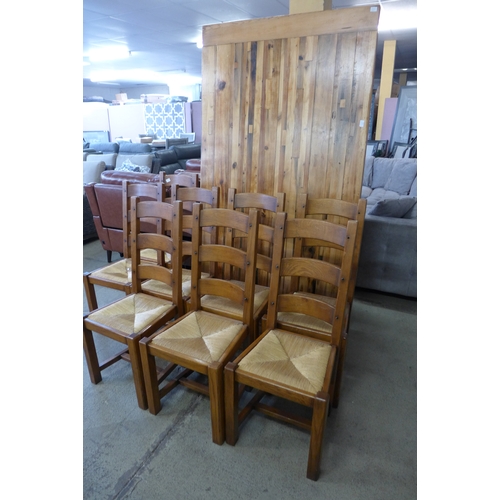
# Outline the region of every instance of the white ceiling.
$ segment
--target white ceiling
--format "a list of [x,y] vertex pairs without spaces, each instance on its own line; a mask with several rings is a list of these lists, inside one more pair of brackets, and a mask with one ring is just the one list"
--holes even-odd
[[[195,43],[201,39],[203,25],[247,19],[285,15],[289,14],[289,0],[83,0],[83,51],[84,61],[88,61],[89,52],[93,49],[114,46],[127,47],[131,54],[126,59],[94,63],[83,66],[83,85],[96,84],[91,82],[91,73],[113,70],[128,71],[132,70],[153,73],[147,76],[134,77],[126,74],[111,80],[109,76],[101,74],[98,79],[128,87],[136,85],[156,85],[167,82],[168,78],[179,71],[184,76],[201,78],[201,51]],[[417,41],[416,16],[417,0],[333,0],[333,8],[340,8],[371,4],[382,4],[380,25],[389,21],[394,13],[403,13],[403,23],[414,28],[386,31],[379,30],[375,75],[375,79],[379,79],[384,40],[396,40],[395,79],[400,68],[417,68]],[[416,82],[416,72],[408,72],[408,82]]]

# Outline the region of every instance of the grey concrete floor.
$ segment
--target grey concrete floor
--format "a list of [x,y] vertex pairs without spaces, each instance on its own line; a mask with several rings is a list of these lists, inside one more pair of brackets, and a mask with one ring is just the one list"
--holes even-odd
[[[130,365],[121,361],[103,372],[103,381],[97,385],[90,384],[86,363],[83,358],[83,496],[84,500],[129,499],[139,500],[250,499],[277,499],[400,500],[417,499],[417,301],[357,289],[354,302],[340,405],[328,416],[319,480],[314,482],[305,478],[309,440],[308,432],[257,414],[251,415],[242,427],[238,443],[233,447],[226,444],[219,446],[212,443],[208,399],[181,386],[164,398],[162,410],[155,417],[137,406]],[[87,271],[106,265],[106,254],[97,240],[83,245],[83,270]],[[99,356],[114,352],[118,344],[95,334]],[[124,295],[118,292],[98,287],[98,304],[103,305]],[[83,293],[83,311],[89,310]]]

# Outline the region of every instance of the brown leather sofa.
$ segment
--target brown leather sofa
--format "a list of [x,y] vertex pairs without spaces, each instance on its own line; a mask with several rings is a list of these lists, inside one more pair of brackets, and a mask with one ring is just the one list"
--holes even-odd
[[[107,251],[107,259],[110,263],[112,259],[112,252],[117,252],[123,257],[123,242],[122,185],[123,179],[135,183],[159,182],[160,178],[159,174],[138,173],[121,171],[107,170],[101,173],[101,182],[85,184],[84,188],[93,217],[93,221],[99,238],[101,242],[103,249]],[[156,225],[151,228],[144,228],[144,230],[156,231]]]

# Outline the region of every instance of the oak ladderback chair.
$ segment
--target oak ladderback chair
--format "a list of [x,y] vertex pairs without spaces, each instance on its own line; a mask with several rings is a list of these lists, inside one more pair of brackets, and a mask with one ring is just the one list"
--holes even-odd
[[[139,343],[144,372],[149,411],[156,415],[161,409],[161,399],[180,384],[210,396],[212,439],[214,443],[223,444],[225,437],[223,374],[223,367],[235,354],[247,337],[253,309],[254,283],[253,276],[255,272],[258,225],[257,211],[252,211],[249,215],[222,208],[215,209],[203,208],[198,203],[193,206],[193,246],[191,311],[148,338]],[[203,242],[202,230],[209,227],[225,229],[229,227],[245,232],[249,237],[246,251],[230,247],[219,243]],[[204,310],[201,299],[205,293],[228,298],[243,306],[244,312],[243,320],[212,313]],[[204,264],[211,262],[226,263],[247,270],[244,285],[240,286],[212,275],[203,276],[201,270]],[[169,362],[161,378],[156,377],[156,358]],[[208,377],[208,386],[191,377],[192,372]],[[178,364],[185,369],[175,376],[171,373]]]
[[[345,318],[349,282],[353,256],[357,222],[351,220],[346,227],[316,220],[296,219],[285,220],[285,214],[279,213],[276,220],[267,324],[267,330],[240,355],[225,367],[226,436],[228,444],[235,445],[238,439],[239,425],[252,409],[286,422],[294,424],[311,431],[307,472],[307,478],[314,480],[318,478],[324,430],[333,392],[338,354]],[[308,238],[323,239],[344,248],[341,266],[316,259],[298,257],[283,257],[285,238]],[[335,307],[314,297],[292,293],[283,284],[286,277],[304,277],[325,281],[338,289]],[[301,314],[305,319],[301,327],[291,330],[278,325],[278,314]],[[279,399],[285,399],[312,409],[311,416],[295,415],[279,407]],[[240,411],[239,407],[241,390],[240,385],[253,388],[256,393]],[[318,331],[316,324],[329,325],[328,330]],[[268,404],[261,402],[262,398],[269,395],[274,396]]]
[[[138,344],[141,339],[150,335],[178,315],[178,305],[180,304],[181,258],[180,253],[181,239],[182,202],[177,202],[173,205],[156,201],[139,201],[139,197],[131,197],[131,251],[132,273],[132,293],[108,305],[84,315],[83,322],[83,337],[84,349],[91,382],[97,385],[102,379],[102,370],[122,359],[131,361],[133,377],[139,408],[147,409],[147,403]],[[97,333],[126,345],[125,349],[113,356],[109,360],[99,363],[93,336],[93,332]],[[162,299],[142,292],[142,282],[153,278],[163,282],[172,289],[172,300]],[[140,220],[150,218],[171,223],[171,236],[157,232],[143,233],[140,229]],[[157,252],[166,252],[171,255],[170,267],[158,265],[156,261],[141,260],[140,253],[145,249],[151,249]]]
[[[349,286],[348,302],[351,306],[353,299],[355,290],[357,273],[363,233],[367,200],[365,199],[359,199],[357,203],[337,199],[327,198],[321,198],[317,199],[311,198],[306,194],[302,194],[297,197],[296,218],[318,218],[338,224],[346,225],[349,220],[355,220],[358,222],[356,240],[353,261],[353,269],[351,275],[351,280]],[[308,242],[302,241],[302,247],[307,247]],[[320,256],[320,250],[316,248],[316,256]],[[310,249],[315,243],[311,242]],[[335,249],[335,244],[330,246]],[[327,248],[326,244],[323,248]],[[323,245],[316,245],[320,247]]]
[[171,192],[174,193],[177,186],[182,187],[200,187],[200,177],[198,173],[188,172],[187,171],[180,173],[167,175],[165,180],[167,184],[167,188],[169,185],[171,188]]
[[[139,196],[144,199],[161,201],[165,201],[166,191],[166,187],[162,179],[157,183],[134,183],[124,180],[122,183],[122,206],[123,228],[123,259],[91,272],[85,272],[83,275],[83,280],[89,311],[95,310],[98,306],[95,290],[95,285],[122,291],[126,294],[131,293],[132,287],[129,264],[130,252],[130,233],[131,229],[130,210],[130,201],[132,196]],[[147,248],[142,254],[142,258],[146,260],[159,260],[159,264],[165,261],[153,251]],[[152,230],[159,227],[156,221],[146,220],[142,224],[143,230]],[[169,261],[169,255],[163,258]]]
[[[361,199],[356,203],[342,200],[327,198],[314,199],[305,194],[298,195],[296,210],[296,218],[311,218],[329,221],[334,224],[346,225],[349,220],[357,220],[357,228],[351,275],[348,292],[347,307],[347,324],[341,340],[335,395],[331,405],[338,406],[347,345],[347,339],[354,296],[366,209],[366,199]],[[306,255],[313,258],[325,258],[324,252],[332,249],[338,253],[339,248],[334,244],[329,244],[321,240],[302,239],[295,242],[294,256]],[[316,297],[335,305],[336,297],[334,291],[316,290],[316,284],[311,280],[305,279],[299,284],[295,277],[292,286],[300,294],[314,293]],[[288,320],[293,322],[293,317],[289,316]]]
[[[183,215],[182,226],[183,230],[182,253],[182,260],[183,264],[182,275],[182,282],[183,312],[190,307],[189,301],[191,294],[191,278],[190,263],[192,255],[192,248],[191,233],[193,224],[192,207],[195,202],[202,203],[204,207],[218,208],[220,200],[220,188],[214,186],[211,190],[197,187],[188,188],[181,183],[173,183],[172,190],[172,196],[171,200],[178,200],[183,201]],[[143,285],[144,291],[153,295],[161,297],[169,297],[171,292],[162,283],[151,280]],[[211,229],[207,228],[208,233],[208,237],[211,237]],[[203,276],[208,275],[209,269],[207,269]],[[181,176],[184,174],[177,174]]]
[[[260,193],[238,193],[231,187],[228,191],[228,199],[227,208],[246,214],[251,209],[257,209],[259,217],[258,249],[255,292],[253,313],[249,339],[252,341],[256,338],[259,331],[260,321],[267,308],[267,300],[269,292],[269,278],[271,270],[271,252],[274,235],[274,217],[277,212],[283,210],[285,199],[285,193],[279,193],[276,197]],[[215,313],[228,315],[232,317],[243,317],[243,308],[229,300],[211,295],[205,295],[202,299],[203,307]],[[225,244],[233,247],[245,249],[247,235],[229,228],[225,232],[224,238]],[[224,278],[240,285],[244,277],[227,265],[222,271]]]

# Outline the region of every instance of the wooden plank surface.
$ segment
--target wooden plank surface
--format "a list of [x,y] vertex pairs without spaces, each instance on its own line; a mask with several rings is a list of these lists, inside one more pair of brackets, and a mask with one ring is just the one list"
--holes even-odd
[[[365,7],[277,17],[205,27],[204,33],[210,33],[212,44],[203,48],[203,79],[202,96],[203,110],[201,187],[221,186],[221,206],[226,206],[228,188],[233,187],[239,192],[259,192],[272,195],[282,192],[286,193],[285,209],[289,217],[294,217],[298,194],[307,193],[313,198],[330,197],[358,202],[361,190],[374,71],[378,15]],[[335,261],[335,251],[327,250],[323,258]]]
[[379,8],[375,6],[363,6],[352,8],[303,13],[233,22],[208,25],[203,27],[203,46],[208,46],[242,42],[257,41],[269,39],[270,34],[276,39],[349,32],[378,30]]

